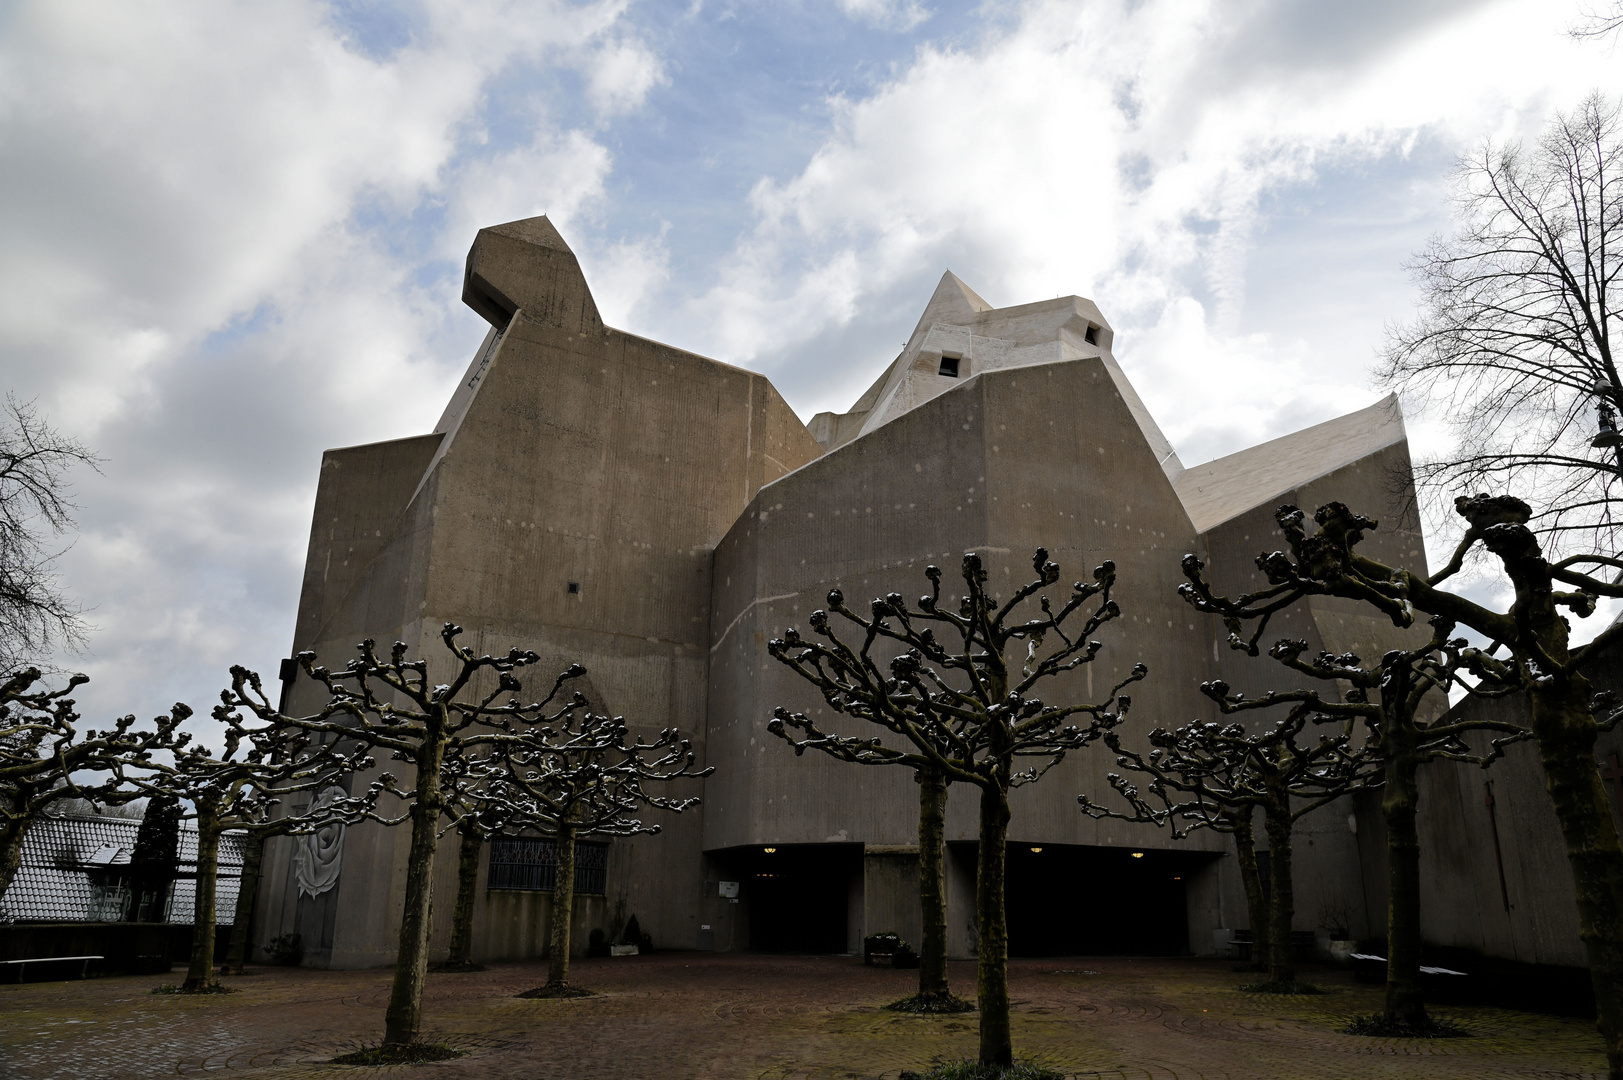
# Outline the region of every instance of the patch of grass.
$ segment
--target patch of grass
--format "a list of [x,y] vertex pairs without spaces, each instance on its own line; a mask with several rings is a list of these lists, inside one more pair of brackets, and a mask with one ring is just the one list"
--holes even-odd
[[919,1014],[951,1014],[975,1011],[976,1003],[948,994],[943,995],[915,995],[887,1004],[884,1008],[894,1011]]
[[236,988],[228,987],[215,982],[202,987],[187,989],[183,985],[167,984],[161,985],[152,989],[150,993],[168,995],[198,995],[227,994],[241,992]]
[[1065,1080],[1064,1074],[1033,1061],[1017,1062],[1007,1068],[983,1065],[977,1061],[965,1060],[939,1063],[922,1072],[903,1071],[899,1075],[899,1080]]
[[1396,1038],[1463,1038],[1474,1037],[1472,1032],[1447,1018],[1429,1018],[1426,1024],[1417,1026],[1389,1020],[1383,1012],[1356,1016],[1340,1031],[1344,1034],[1366,1036]]
[[483,965],[471,962],[447,962],[430,965],[429,971],[435,973],[461,973],[482,972],[487,970]]
[[522,992],[514,996],[519,998],[530,999],[555,999],[578,998],[592,996],[594,992],[587,989],[566,984],[561,986],[550,984]]
[[464,1052],[442,1043],[411,1043],[407,1044],[386,1044],[374,1047],[366,1047],[331,1059],[330,1063],[344,1065],[373,1066],[410,1065],[442,1061],[462,1056]]
[[1326,992],[1314,984],[1296,981],[1288,982],[1264,982],[1244,984],[1239,987],[1242,992],[1264,994],[1291,995],[1314,995]]

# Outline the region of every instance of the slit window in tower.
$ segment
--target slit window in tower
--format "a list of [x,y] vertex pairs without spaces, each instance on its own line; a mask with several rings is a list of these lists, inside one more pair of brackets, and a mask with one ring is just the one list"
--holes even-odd
[[960,357],[943,356],[939,368],[939,374],[943,376],[955,378],[959,376],[959,371]]
[[580,593],[580,584],[577,582],[567,582],[567,592],[572,595]]
[[1086,330],[1084,336],[1086,343],[1097,346],[1099,343],[1099,329],[1097,326],[1089,325]]

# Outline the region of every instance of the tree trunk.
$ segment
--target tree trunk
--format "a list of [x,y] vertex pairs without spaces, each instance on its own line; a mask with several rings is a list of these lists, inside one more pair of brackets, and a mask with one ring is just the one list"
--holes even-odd
[[919,854],[919,882],[922,922],[918,997],[945,999],[951,996],[947,968],[947,921],[944,858],[945,854],[944,825],[948,788],[945,778],[937,770],[920,770],[916,776],[920,789]]
[[244,842],[244,860],[232,928],[222,974],[242,975],[247,958],[251,936],[251,925],[256,903],[258,883],[261,873],[266,835],[259,830],[252,830],[246,836]]
[[27,822],[21,819],[8,819],[0,824],[0,899],[4,898],[5,893],[20,866],[24,839]]
[[1008,943],[1005,899],[1006,839],[1010,813],[1006,788],[994,781],[981,788],[980,823],[977,880],[977,910],[978,944],[977,984],[980,1019],[979,1061],[984,1065],[1005,1068],[1013,1064],[1007,962]]
[[194,894],[194,917],[190,961],[187,976],[181,988],[183,992],[203,992],[217,985],[213,967],[215,946],[218,851],[221,828],[217,816],[198,802],[198,820],[196,872]]
[[453,918],[453,929],[447,966],[465,967],[471,964],[471,942],[473,917],[477,888],[478,866],[484,839],[477,829],[459,829],[460,840],[458,870],[458,887]]
[[1233,833],[1242,883],[1245,890],[1252,943],[1252,964],[1260,970],[1268,970],[1269,944],[1272,934],[1271,927],[1269,898],[1263,889],[1256,856],[1252,807],[1245,807],[1232,817],[1234,826]]
[[568,985],[575,873],[575,825],[570,822],[559,822],[557,837],[556,873],[553,895],[549,941],[549,973],[546,987],[550,989],[567,989]]
[[1386,1020],[1422,1029],[1429,1024],[1420,981],[1421,947],[1419,862],[1417,759],[1412,745],[1405,745],[1404,735],[1390,715],[1382,808],[1388,837],[1388,965],[1385,1006]]
[[432,895],[432,872],[437,839],[437,823],[444,806],[440,782],[446,739],[437,723],[425,736],[416,756],[417,775],[411,812],[412,831],[395,976],[386,1013],[385,1045],[403,1045],[417,1042],[420,1035],[423,991],[426,981]]
[[1581,937],[1586,950],[1597,1006],[1597,1024],[1607,1045],[1609,1076],[1614,1080],[1623,1080],[1623,854],[1608,792],[1597,768],[1594,748],[1598,731],[1590,706],[1591,685],[1580,674],[1568,672],[1531,691],[1533,725],[1546,775],[1546,784],[1561,825],[1576,891]]
[[1283,808],[1265,807],[1266,826],[1270,847],[1271,938],[1269,953],[1269,981],[1278,984],[1295,982],[1296,974],[1291,937],[1294,912],[1291,848],[1292,823],[1287,802]]

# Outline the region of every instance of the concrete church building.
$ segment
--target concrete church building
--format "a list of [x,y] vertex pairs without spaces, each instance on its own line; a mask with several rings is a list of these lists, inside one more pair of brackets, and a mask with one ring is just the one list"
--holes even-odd
[[[917,942],[916,788],[907,770],[859,767],[794,752],[764,729],[776,704],[814,713],[823,704],[813,690],[767,656],[765,641],[807,618],[836,584],[855,602],[893,590],[917,596],[930,561],[954,574],[964,550],[983,552],[1000,595],[1027,580],[1033,548],[1045,545],[1069,582],[1114,559],[1123,617],[1104,631],[1101,658],[1043,696],[1095,699],[1140,661],[1151,676],[1133,690],[1132,735],[1212,715],[1196,686],[1217,676],[1244,690],[1282,677],[1277,665],[1230,652],[1218,620],[1197,616],[1176,596],[1181,555],[1198,551],[1225,592],[1255,585],[1254,555],[1277,544],[1272,508],[1341,499],[1382,520],[1366,549],[1413,566],[1425,557],[1406,479],[1410,457],[1394,399],[1196,468],[1184,468],[1112,356],[1113,330],[1093,302],[1074,296],[996,309],[947,272],[901,353],[846,414],[819,413],[807,427],[763,376],[604,326],[575,256],[545,217],[481,229],[467,258],[463,299],[492,325],[432,433],[324,454],[293,648],[341,666],[362,637],[407,641],[413,653],[441,664],[440,625],[456,620],[479,651],[533,648],[553,671],[580,661],[594,706],[626,716],[636,731],[681,727],[715,775],[691,786],[704,805],[679,817],[650,811],[665,831],[585,849],[576,943],[634,914],[659,947],[853,952],[863,935],[892,929]],[[1083,817],[1076,794],[1109,798],[1103,747],[1077,754],[1014,798],[1009,889],[1014,954],[1211,952],[1215,932],[1246,926],[1244,898],[1224,836],[1173,842],[1164,831]],[[268,854],[255,938],[299,932],[309,963],[351,968],[393,962],[409,831],[368,825],[324,837],[277,839]],[[1384,918],[1375,806],[1342,801],[1302,821],[1297,842],[1299,928],[1313,929],[1321,902],[1350,906],[1355,934],[1380,933]],[[491,960],[541,955],[550,896],[545,842],[521,839],[487,844],[476,915],[475,956]],[[1335,600],[1318,600],[1274,624],[1279,636],[1307,637],[1314,646],[1375,656],[1398,641],[1392,626]],[[971,951],[976,797],[955,786],[949,802],[949,925],[955,954]],[[437,860],[434,944],[444,955],[457,862],[454,834]],[[322,690],[302,677],[284,688],[289,710],[317,709]]]

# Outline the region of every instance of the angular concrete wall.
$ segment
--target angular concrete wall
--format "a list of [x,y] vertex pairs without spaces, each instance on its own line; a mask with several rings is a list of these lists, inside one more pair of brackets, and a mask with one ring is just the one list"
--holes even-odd
[[[711,549],[760,487],[822,452],[766,378],[600,325],[579,265],[548,222],[534,219],[482,231],[470,254],[467,295],[500,331],[483,345],[440,434],[330,454],[324,466],[296,646],[342,664],[359,636],[404,640],[438,672],[444,663],[438,628],[447,620],[465,626],[464,641],[480,652],[529,647],[544,657],[540,681],[574,661],[587,665],[593,706],[625,716],[639,735],[680,726],[703,757]],[[616,841],[609,907],[621,899],[658,941],[692,944],[701,890],[700,813],[661,815],[664,835]],[[407,831],[364,825],[349,831],[333,920],[334,967],[387,962],[393,955]],[[282,865],[265,883],[269,925],[291,930],[301,907]],[[448,940],[456,843],[443,842],[436,872],[435,942]],[[495,954],[530,953],[541,938],[530,931],[487,928],[481,889],[480,937]],[[319,688],[308,683],[293,690],[294,709],[319,705]],[[519,905],[539,920],[546,905]],[[671,794],[698,794],[693,783]]]
[[[582,687],[598,708],[625,715],[639,733],[680,726],[716,775],[672,794],[703,794],[703,809],[663,821],[665,834],[611,843],[609,896],[580,905],[580,935],[616,911],[633,914],[661,945],[745,948],[754,916],[749,895],[723,896],[715,884],[763,867],[764,847],[815,845],[850,874],[832,886],[845,910],[847,947],[879,929],[916,937],[916,786],[907,770],[848,766],[814,753],[799,758],[764,729],[775,705],[806,710],[840,731],[812,689],[766,655],[765,641],[807,618],[837,584],[853,605],[890,591],[919,595],[928,562],[943,566],[951,595],[963,551],[981,551],[999,595],[1028,580],[1032,549],[1043,544],[1064,570],[1057,597],[1106,558],[1116,562],[1122,618],[1103,629],[1101,657],[1043,690],[1047,700],[1100,700],[1138,661],[1149,665],[1123,737],[1140,745],[1149,729],[1216,717],[1197,685],[1218,675],[1243,690],[1285,685],[1286,669],[1227,649],[1219,622],[1196,614],[1176,596],[1183,553],[1199,552],[1219,589],[1233,593],[1256,586],[1255,554],[1280,546],[1271,511],[1282,500],[1311,509],[1334,498],[1384,520],[1365,550],[1414,566],[1420,547],[1400,416],[1393,401],[1186,471],[1110,354],[1112,333],[1095,306],[1077,297],[995,310],[947,274],[902,356],[848,414],[818,417],[824,450],[764,377],[603,326],[575,256],[545,218],[482,229],[469,254],[463,298],[492,324],[432,435],[330,452],[324,459],[294,646],[342,664],[359,638],[400,639],[441,671],[440,623],[458,621],[476,650],[533,649],[544,657],[540,679],[576,660],[591,670]],[[1010,842],[1073,855],[1141,847],[1183,885],[1191,947],[1208,952],[1214,929],[1245,926],[1245,906],[1226,838],[1208,833],[1175,842],[1162,830],[1084,818],[1074,802],[1079,791],[1107,800],[1112,758],[1101,746],[1075,755],[1014,798]],[[368,824],[350,830],[339,889],[321,899],[299,898],[288,874],[289,841],[275,842],[262,892],[264,936],[298,929],[314,963],[354,967],[393,959],[408,834]],[[1365,928],[1379,925],[1380,849],[1369,806],[1334,805],[1300,823],[1298,929],[1313,928],[1319,902],[1364,890]],[[1305,636],[1313,646],[1376,655],[1405,637],[1357,608],[1317,600],[1277,619],[1264,640]],[[484,958],[536,955],[551,898],[480,890],[475,933]],[[955,785],[949,801],[949,926],[956,955],[972,949],[975,793]],[[445,948],[455,881],[455,839],[446,840],[436,866],[435,943]],[[320,706],[319,688],[306,682],[289,689],[294,710]],[[963,360],[957,380],[937,374],[941,355]]]

